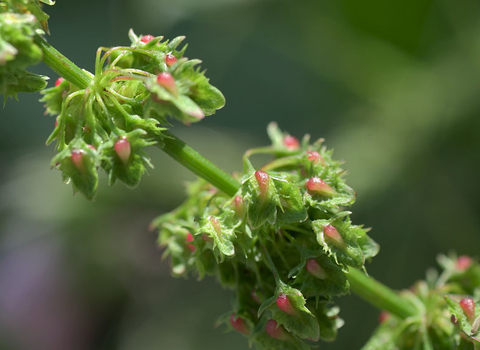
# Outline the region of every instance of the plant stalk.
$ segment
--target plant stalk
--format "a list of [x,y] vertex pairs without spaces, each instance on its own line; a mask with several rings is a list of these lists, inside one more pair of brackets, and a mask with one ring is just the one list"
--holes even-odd
[[[165,132],[166,137],[162,139],[164,146],[160,147],[167,154],[182,165],[200,177],[202,177],[220,190],[231,196],[235,195],[240,187],[240,183],[231,176],[219,168],[170,132]],[[395,315],[402,318],[406,318],[417,314],[416,309],[406,300],[384,285],[380,283],[356,269],[350,268],[348,276],[352,290],[362,298],[374,306],[386,310]],[[41,36],[35,36],[35,43],[42,49],[44,55],[43,60],[45,64],[58,74],[79,88],[84,89],[88,88],[92,79],[89,73],[81,69],[77,66],[48,43]]]
[[403,298],[391,289],[359,270],[350,267],[347,277],[349,281],[352,291],[360,297],[381,310],[385,310],[403,319],[419,314],[414,306],[407,300]]

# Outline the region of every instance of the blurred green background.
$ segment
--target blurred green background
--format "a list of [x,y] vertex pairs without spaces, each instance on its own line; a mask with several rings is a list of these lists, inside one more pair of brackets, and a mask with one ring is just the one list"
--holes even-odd
[[[189,45],[187,57],[202,59],[212,83],[223,91],[228,101],[225,108],[201,123],[188,128],[176,125],[173,132],[230,172],[240,168],[243,150],[268,143],[265,131],[268,121],[276,120],[281,128],[300,138],[307,131],[314,139],[324,137],[338,158],[346,160],[349,183],[359,194],[352,219],[373,228],[370,235],[381,244],[381,252],[368,267],[369,273],[394,288],[401,289],[424,277],[426,268],[435,266],[435,255],[452,251],[477,256],[480,245],[479,227],[480,167],[480,3],[476,0],[406,0],[402,1],[358,0],[136,0],[84,1],[60,1],[46,11],[51,15],[49,41],[80,66],[92,71],[97,46],[128,45],[127,30],[132,27],[139,34],[163,35],[167,38],[186,34]],[[239,335],[212,328],[217,316],[229,310],[230,293],[222,290],[210,278],[202,282],[172,278],[156,244],[155,234],[147,231],[148,223],[156,216],[173,208],[184,199],[184,182],[194,177],[156,149],[150,152],[155,167],[133,192],[120,184],[109,188],[104,177],[95,203],[90,203],[80,196],[72,197],[71,187],[62,185],[60,173],[48,168],[54,149],[43,144],[53,127],[54,118],[44,116],[38,94],[19,96],[21,103],[9,100],[1,113],[0,154],[0,350],[201,350],[248,349],[247,341]],[[321,349],[360,349],[377,325],[378,312],[353,295],[338,299],[346,323],[334,344],[322,344]],[[40,65],[34,71],[51,76],[53,85],[56,75]]]

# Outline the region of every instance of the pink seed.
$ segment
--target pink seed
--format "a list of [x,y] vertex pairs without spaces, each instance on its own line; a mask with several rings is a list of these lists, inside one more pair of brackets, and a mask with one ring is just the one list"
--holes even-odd
[[321,280],[325,279],[327,276],[324,270],[318,263],[315,259],[308,259],[306,263],[306,270],[311,274]]
[[280,294],[277,298],[276,302],[278,307],[283,311],[288,314],[292,315],[296,314],[296,310],[295,309],[292,305],[287,295],[285,294]]
[[189,243],[189,242],[193,242],[194,240],[194,238],[192,234],[190,233],[188,233],[186,237],[187,247],[193,252],[197,251],[196,250],[196,249],[195,245]]
[[345,243],[342,237],[338,231],[333,225],[329,224],[327,224],[324,228],[323,230],[326,236],[332,240],[335,244],[341,247],[345,247]]
[[166,63],[169,67],[173,65],[177,62],[177,58],[173,55],[171,54],[167,54],[165,58],[165,61]]
[[222,230],[221,225],[217,218],[210,216],[209,218],[216,232],[219,236],[222,235]]
[[234,201],[235,205],[235,210],[238,218],[243,218],[245,213],[245,206],[243,198],[240,196],[236,196]]
[[205,241],[207,243],[212,243],[213,241],[214,240],[205,233],[203,233],[201,237],[203,241]]
[[123,163],[128,163],[131,153],[131,147],[130,142],[125,138],[124,138],[117,140],[114,146],[115,151]]
[[84,171],[83,156],[84,151],[82,150],[73,150],[71,155],[71,159],[76,168],[80,171]]
[[306,187],[308,191],[319,195],[331,197],[331,196],[335,195],[336,192],[327,184],[321,179],[317,177],[313,177],[313,178],[308,179],[306,183]]
[[244,321],[241,317],[236,317],[235,314],[232,314],[230,318],[230,322],[233,328],[239,332],[244,334],[246,335],[250,335],[250,331]]
[[254,290],[251,291],[251,296],[254,301],[258,304],[261,305],[262,303],[262,301],[258,292],[255,288]]
[[456,264],[457,269],[461,270],[465,270],[469,268],[473,262],[473,260],[471,257],[463,255],[463,256],[458,257]]
[[471,298],[463,298],[459,303],[460,307],[461,307],[470,323],[474,322],[475,316],[475,303],[473,299]]
[[286,136],[285,136],[283,140],[283,144],[290,150],[296,150],[300,148],[300,144],[298,140],[298,139],[293,136],[288,135]]
[[260,193],[262,198],[265,199],[266,196],[269,188],[269,175],[265,172],[260,170],[255,172],[255,176],[258,183],[260,189]]
[[314,151],[309,151],[307,152],[308,156],[308,160],[315,164],[317,164],[320,160],[322,164],[324,163],[323,158],[318,152]]
[[175,80],[170,73],[164,72],[157,75],[157,81],[160,85],[173,94],[176,95],[178,91],[176,85]]
[[388,320],[390,318],[390,314],[386,311],[384,310],[379,314],[378,319],[379,324],[381,324]]
[[89,144],[86,146],[95,151],[96,151],[96,148],[92,145]]
[[55,119],[54,127],[56,128],[58,125],[58,121],[56,120]]
[[290,337],[282,325],[279,326],[275,320],[271,319],[271,320],[267,321],[265,328],[266,333],[271,337],[279,340],[286,341],[290,339]]
[[61,84],[64,80],[64,78],[62,77],[60,77],[56,80],[55,85],[56,86],[57,86]]
[[154,39],[155,37],[151,35],[144,35],[140,40],[141,42],[146,43],[147,43]]

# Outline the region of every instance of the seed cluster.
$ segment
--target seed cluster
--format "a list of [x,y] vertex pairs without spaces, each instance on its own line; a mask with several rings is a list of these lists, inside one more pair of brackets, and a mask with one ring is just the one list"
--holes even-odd
[[[160,230],[159,243],[165,247],[165,255],[170,257],[173,275],[184,276],[193,273],[201,279],[206,275],[215,276],[222,286],[233,290],[235,297],[232,307],[219,321],[247,336],[257,349],[308,349],[321,339],[332,341],[343,322],[338,316],[339,309],[332,303],[332,297],[349,292],[348,267],[363,268],[365,260],[377,254],[378,246],[361,226],[353,225],[345,208],[355,201],[355,192],[345,184],[339,162],[332,159],[332,153],[322,145],[322,139],[310,145],[307,137],[300,143],[297,139],[280,131],[275,124],[271,124],[268,131],[273,143],[270,147],[250,150],[246,154],[240,190],[232,196],[219,192],[201,179],[188,187],[189,198],[184,204],[171,213],[159,217],[152,224]],[[260,169],[254,169],[250,161],[250,154],[269,153],[275,158]]]

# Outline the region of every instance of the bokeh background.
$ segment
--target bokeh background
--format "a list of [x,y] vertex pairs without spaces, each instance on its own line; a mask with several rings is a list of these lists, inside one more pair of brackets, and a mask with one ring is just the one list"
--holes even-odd
[[[460,254],[478,255],[480,244],[479,200],[480,196],[480,3],[476,0],[412,0],[394,1],[372,0],[160,0],[60,1],[50,9],[51,43],[80,66],[92,71],[96,47],[128,44],[127,31],[132,27],[139,34],[187,36],[187,57],[202,59],[213,84],[225,92],[227,107],[201,123],[188,128],[175,124],[174,132],[226,170],[240,169],[243,150],[268,143],[265,128],[272,119],[299,139],[306,131],[314,138],[324,137],[337,157],[346,160],[349,183],[358,193],[353,220],[374,228],[370,233],[383,249],[368,267],[370,274],[394,288],[405,288],[424,276],[426,268],[434,267],[436,254],[454,250]],[[109,188],[104,177],[95,203],[78,196],[73,197],[70,186],[62,185],[60,173],[48,169],[54,149],[43,144],[53,127],[54,117],[44,117],[38,94],[22,95],[19,103],[9,100],[1,113],[0,152],[0,349],[10,350],[237,350],[249,348],[242,336],[212,328],[217,316],[229,310],[230,293],[219,288],[211,278],[201,282],[172,278],[156,244],[156,237],[146,229],[152,218],[177,206],[184,198],[184,182],[194,177],[156,149],[150,152],[155,167],[134,191],[119,184]],[[320,349],[359,349],[376,327],[378,312],[355,296],[338,299],[346,323],[335,343],[322,345]],[[34,71],[52,76],[51,85],[57,77],[45,66],[37,66]]]

